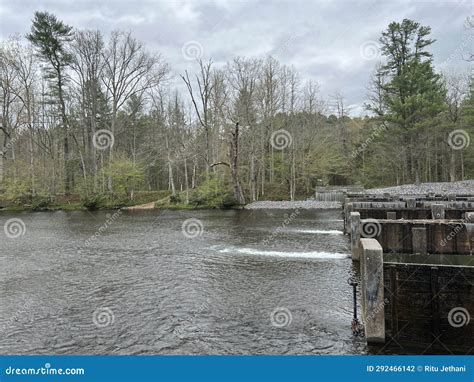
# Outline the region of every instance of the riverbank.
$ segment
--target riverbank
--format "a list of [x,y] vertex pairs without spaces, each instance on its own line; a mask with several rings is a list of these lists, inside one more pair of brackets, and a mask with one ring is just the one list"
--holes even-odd
[[[135,210],[156,209],[176,210],[231,209],[310,209],[336,209],[341,208],[341,202],[328,202],[311,199],[291,201],[278,201],[266,200],[253,202],[243,206],[236,206],[229,203],[213,204],[207,203],[195,204],[191,203],[187,204],[183,201],[171,202],[169,191],[152,191],[148,192],[137,192],[133,200],[127,200],[110,198],[82,199],[76,194],[69,197],[57,196],[53,199],[41,198],[32,203],[21,203],[9,201],[0,201],[0,211],[46,211],[69,210],[103,210],[120,209]],[[474,195],[474,179],[454,182],[412,184],[382,188],[369,189],[365,190],[367,193],[376,194],[407,195],[427,194],[446,195],[452,194],[461,195]]]

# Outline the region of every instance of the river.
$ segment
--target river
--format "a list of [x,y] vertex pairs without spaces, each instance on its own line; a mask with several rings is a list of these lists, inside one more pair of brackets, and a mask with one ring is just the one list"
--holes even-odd
[[[0,223],[7,229],[0,232],[0,354],[363,354],[368,352],[364,339],[353,338],[350,328],[352,316],[352,290],[346,281],[355,271],[349,256],[349,239],[342,234],[343,225],[340,210],[243,210],[153,211],[71,211],[0,214]],[[7,223],[16,222],[17,227],[7,227]]]

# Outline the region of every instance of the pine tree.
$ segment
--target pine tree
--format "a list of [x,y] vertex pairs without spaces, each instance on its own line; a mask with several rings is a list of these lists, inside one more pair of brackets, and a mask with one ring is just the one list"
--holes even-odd
[[35,12],[32,24],[31,31],[26,37],[32,44],[36,48],[38,56],[49,66],[46,69],[46,76],[50,81],[53,93],[57,98],[59,102],[60,113],[64,135],[63,141],[64,155],[65,195],[69,195],[73,181],[73,172],[70,161],[69,134],[68,120],[66,112],[64,88],[67,77],[65,72],[67,66],[71,64],[72,59],[71,55],[68,51],[67,47],[73,36],[73,28],[65,24],[54,15],[47,12]]
[[405,167],[409,180],[419,182],[420,178],[421,156],[423,145],[422,136],[423,130],[426,126],[426,121],[438,114],[443,109],[443,88],[440,76],[434,72],[432,61],[432,54],[426,50],[435,41],[429,38],[431,29],[412,20],[404,19],[402,23],[392,22],[380,39],[383,54],[387,59],[386,63],[380,68],[381,74],[389,80],[381,86],[384,101],[388,111],[385,116],[385,120],[392,123],[396,128],[395,133],[400,135],[401,139],[400,145],[406,148],[408,153],[405,159]]

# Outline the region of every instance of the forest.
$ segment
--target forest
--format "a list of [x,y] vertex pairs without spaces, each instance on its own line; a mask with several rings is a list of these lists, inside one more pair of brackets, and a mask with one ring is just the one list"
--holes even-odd
[[[39,209],[54,205],[94,208],[124,206],[157,201],[157,206],[198,207],[229,207],[257,200],[293,200],[311,197],[316,186],[335,185],[390,186],[410,183],[455,181],[474,178],[474,151],[470,141],[474,128],[474,78],[471,72],[437,72],[430,47],[437,42],[430,37],[431,28],[409,19],[390,23],[380,35],[379,45],[381,61],[374,65],[372,77],[367,79],[365,117],[353,117],[342,90],[328,97],[322,97],[319,84],[302,78],[294,68],[283,64],[273,57],[231,57],[225,65],[218,65],[210,58],[197,57],[189,62],[189,70],[175,74],[159,52],[151,51],[128,31],[116,31],[106,36],[100,30],[77,30],[46,11],[33,14],[30,32],[24,36],[13,36],[0,44],[0,204]],[[451,60],[474,61],[472,53],[456,52]],[[472,33],[473,21],[468,18],[465,25],[466,33]],[[172,77],[183,85],[178,88]]]

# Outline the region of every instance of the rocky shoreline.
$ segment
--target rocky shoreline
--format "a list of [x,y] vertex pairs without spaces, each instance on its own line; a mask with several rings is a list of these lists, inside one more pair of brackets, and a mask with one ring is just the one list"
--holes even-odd
[[342,208],[341,202],[328,202],[312,200],[305,200],[303,201],[259,201],[251,203],[245,206],[245,209],[300,209],[337,209]]

